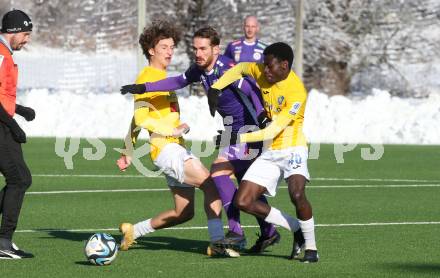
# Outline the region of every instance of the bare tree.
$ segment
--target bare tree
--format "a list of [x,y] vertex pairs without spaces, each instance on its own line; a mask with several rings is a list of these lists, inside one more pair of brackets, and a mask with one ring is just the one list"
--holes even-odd
[[[423,94],[424,86],[413,82],[405,69],[410,65],[421,64],[429,66],[440,53],[440,39],[437,35],[440,31],[440,0],[416,0],[412,1],[392,0],[307,0],[305,4],[304,33],[304,80],[307,87],[320,89],[330,95],[339,94],[346,94],[354,90],[364,91],[373,86],[390,90],[393,94],[406,95],[410,92],[419,91]],[[138,48],[136,0],[83,0],[75,1],[53,0],[14,1],[14,7],[28,11],[34,22],[36,35],[33,40],[46,45],[84,51],[95,51],[104,45],[113,49]],[[147,8],[150,19],[166,19],[175,22],[184,32],[183,52],[191,59],[191,38],[195,30],[203,26],[210,25],[216,28],[222,36],[222,47],[232,40],[242,36],[242,20],[247,15],[256,15],[261,23],[261,39],[267,42],[284,41],[294,46],[295,32],[294,0],[171,0],[158,3],[149,0]],[[0,0],[0,10],[6,11],[11,8],[9,0]],[[177,65],[176,70],[184,70],[185,65]]]

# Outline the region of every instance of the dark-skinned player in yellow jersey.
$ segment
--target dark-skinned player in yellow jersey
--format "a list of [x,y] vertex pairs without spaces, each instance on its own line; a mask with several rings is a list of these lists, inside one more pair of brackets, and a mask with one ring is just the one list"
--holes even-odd
[[[302,250],[304,250],[304,256],[301,261],[307,263],[313,263],[319,260],[315,239],[313,214],[312,207],[305,194],[306,183],[310,178],[307,167],[308,152],[306,139],[302,131],[307,95],[304,85],[291,69],[293,61],[293,51],[290,46],[280,41],[267,47],[264,52],[264,63],[241,63],[230,69],[211,87],[210,94],[222,95],[221,90],[244,75],[254,78],[260,87],[263,96],[264,106],[268,116],[273,121],[265,128],[254,132],[241,134],[236,138],[231,138],[233,144],[264,141],[266,145],[262,153],[249,168],[243,178],[238,190],[235,200],[236,204],[241,210],[261,218],[270,223],[281,226],[291,231],[299,230],[294,234],[294,241],[291,259],[297,258]],[[281,177],[286,180],[291,200],[295,207],[301,230],[297,228],[298,222],[285,213],[258,200],[262,194],[275,196],[278,183]]]

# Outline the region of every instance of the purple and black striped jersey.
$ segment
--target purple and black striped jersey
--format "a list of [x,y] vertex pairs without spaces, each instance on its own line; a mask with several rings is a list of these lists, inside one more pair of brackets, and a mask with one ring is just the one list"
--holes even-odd
[[244,38],[239,39],[228,44],[226,49],[224,55],[234,60],[236,63],[241,62],[254,62],[263,63],[263,52],[267,45],[259,40],[257,40],[253,43],[246,42]]

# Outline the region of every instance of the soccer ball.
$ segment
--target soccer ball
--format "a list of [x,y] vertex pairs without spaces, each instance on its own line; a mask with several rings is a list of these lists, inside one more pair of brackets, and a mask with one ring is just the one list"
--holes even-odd
[[111,264],[116,257],[118,249],[115,239],[111,235],[104,233],[96,233],[91,236],[86,243],[85,248],[85,256],[92,264],[100,266],[107,265]]

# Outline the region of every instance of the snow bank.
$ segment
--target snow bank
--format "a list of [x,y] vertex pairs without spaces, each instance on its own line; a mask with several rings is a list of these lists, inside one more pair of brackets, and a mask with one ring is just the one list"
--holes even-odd
[[[309,95],[306,111],[304,131],[311,142],[343,143],[373,143],[418,144],[440,144],[440,94],[432,94],[429,98],[421,99],[404,99],[390,96],[386,91],[374,90],[373,94],[363,99],[351,99],[341,96],[330,97],[313,89]],[[32,122],[28,123],[17,117],[29,136],[123,138],[127,132],[133,111],[133,105],[131,96],[124,97],[117,93],[100,93],[76,94],[69,91],[50,91],[46,89],[34,89],[18,96],[18,103],[33,107],[37,113],[36,119]],[[179,98],[182,114],[182,121],[188,123],[192,128],[186,138],[193,140],[211,140],[221,126],[220,118],[212,118],[209,114],[206,97],[200,97],[193,96]]]
[[304,131],[311,142],[354,143],[369,143],[418,144],[440,144],[440,138],[440,98],[440,94],[432,94],[427,98],[421,99],[392,97],[388,92],[374,89],[372,94],[363,99],[352,100],[343,96],[337,96],[329,97],[325,94],[312,90],[309,95],[305,118],[305,124]]

